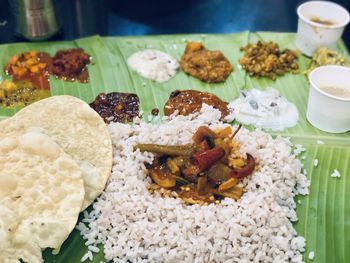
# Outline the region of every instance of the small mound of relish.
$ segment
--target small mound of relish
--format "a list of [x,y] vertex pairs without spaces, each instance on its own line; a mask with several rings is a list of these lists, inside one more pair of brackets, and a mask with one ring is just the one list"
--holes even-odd
[[104,120],[106,123],[115,122],[120,122],[124,123],[128,122],[132,122],[134,118],[139,116],[139,99],[136,94],[128,93],[113,92],[111,93],[100,93],[96,98],[90,105]]

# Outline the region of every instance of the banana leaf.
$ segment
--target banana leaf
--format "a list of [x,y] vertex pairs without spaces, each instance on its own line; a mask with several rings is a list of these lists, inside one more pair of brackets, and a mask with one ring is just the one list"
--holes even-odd
[[[306,150],[304,166],[307,171],[307,175],[311,182],[310,189],[310,194],[307,196],[297,196],[297,212],[299,220],[295,225],[298,234],[304,236],[306,240],[306,250],[304,254],[304,259],[308,262],[349,262],[350,258],[350,253],[349,249],[350,239],[349,233],[350,229],[350,207],[349,202],[350,194],[349,190],[350,184],[349,176],[350,164],[349,165],[350,153],[349,148],[345,146],[333,146],[326,143],[322,145],[305,144]],[[330,177],[336,168],[342,176],[339,178]],[[312,261],[308,259],[308,255],[312,250],[315,254],[315,259]],[[319,163],[315,166],[314,160]]]
[[[307,77],[302,73],[309,67],[310,59],[300,55],[298,61],[300,68],[300,74],[286,74],[275,81],[265,78],[250,78],[237,62],[243,54],[238,48],[249,43],[254,43],[259,40],[277,42],[282,49],[287,48],[296,49],[294,43],[295,33],[282,33],[260,32],[255,33],[243,32],[238,34],[218,35],[207,34],[130,37],[109,37],[101,38],[97,36],[65,42],[33,43],[25,43],[4,45],[0,46],[0,61],[3,66],[11,55],[34,49],[48,52],[52,55],[59,49],[74,47],[82,47],[92,56],[94,64],[89,66],[90,82],[86,84],[65,81],[51,78],[51,95],[68,94],[79,97],[87,102],[91,102],[99,92],[107,92],[116,91],[137,93],[140,99],[142,109],[147,116],[153,108],[162,108],[172,90],[179,89],[193,89],[211,92],[228,101],[237,97],[240,90],[255,88],[264,89],[269,86],[277,88],[281,94],[296,105],[299,111],[300,119],[296,126],[281,132],[272,132],[274,136],[280,135],[290,137],[294,143],[299,143],[305,146],[306,150],[302,157],[307,175],[311,181],[310,192],[309,196],[297,196],[297,212],[299,220],[295,224],[298,233],[306,238],[306,250],[303,257],[306,262],[350,262],[350,224],[350,192],[346,190],[350,188],[349,170],[350,146],[349,132],[341,134],[331,134],[320,131],[309,124],[306,119],[306,109],[309,87]],[[214,50],[221,50],[234,66],[234,71],[223,84],[206,84],[185,74],[182,70],[171,80],[161,84],[145,79],[129,69],[127,65],[127,58],[134,52],[147,48],[155,48],[167,52],[179,60],[184,50],[186,42],[191,40],[202,41],[207,48]],[[84,241],[77,231],[73,231],[62,247],[60,253],[54,256],[49,248],[42,253],[46,262],[67,262],[78,263],[87,251]],[[104,259],[102,245],[101,252],[94,255],[93,263],[98,263]],[[11,116],[16,110],[0,109],[0,116]],[[338,50],[348,56],[348,52],[343,42],[338,42]],[[339,178],[334,178],[330,176],[335,168],[343,175]],[[315,251],[315,261],[309,261],[308,255],[310,251]],[[319,160],[317,167],[313,164],[315,159]],[[324,144],[319,144],[320,139]]]

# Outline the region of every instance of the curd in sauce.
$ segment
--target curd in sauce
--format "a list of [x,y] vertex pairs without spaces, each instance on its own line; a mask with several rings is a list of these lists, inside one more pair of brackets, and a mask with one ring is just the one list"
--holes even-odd
[[273,88],[268,88],[264,91],[256,89],[241,91],[240,97],[236,100],[230,103],[228,107],[233,108],[235,119],[239,122],[245,124],[251,124],[257,127],[265,129],[270,129],[274,131],[281,131],[287,128],[293,127],[297,123],[299,116],[297,108],[285,98],[279,94],[277,90]]

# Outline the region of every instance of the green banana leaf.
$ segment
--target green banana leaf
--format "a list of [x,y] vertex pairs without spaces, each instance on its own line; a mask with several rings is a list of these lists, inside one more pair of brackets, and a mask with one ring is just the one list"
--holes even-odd
[[[310,192],[309,196],[297,196],[297,212],[299,219],[295,224],[298,233],[306,238],[306,251],[303,258],[307,262],[350,262],[350,224],[350,191],[350,181],[349,176],[350,166],[349,162],[350,154],[350,132],[339,134],[331,134],[320,131],[309,124],[306,119],[306,110],[309,87],[307,78],[302,72],[308,68],[311,59],[300,55],[298,61],[301,74],[286,74],[275,81],[264,78],[250,78],[238,64],[239,58],[243,55],[238,48],[249,43],[254,43],[259,40],[277,42],[281,48],[295,49],[294,40],[296,34],[286,33],[259,32],[255,33],[243,32],[242,33],[223,35],[176,35],[133,37],[111,37],[101,38],[97,36],[65,42],[33,43],[25,43],[4,45],[0,46],[0,61],[3,66],[11,55],[34,49],[48,52],[52,55],[59,49],[74,47],[83,47],[93,58],[93,65],[89,66],[90,82],[86,84],[65,81],[51,78],[51,95],[68,94],[79,97],[87,102],[91,102],[99,92],[107,92],[116,91],[137,93],[140,99],[142,109],[147,116],[153,108],[162,108],[172,90],[179,89],[194,89],[211,92],[228,101],[237,97],[240,90],[255,88],[264,89],[269,86],[277,88],[285,97],[296,105],[299,111],[300,119],[296,126],[281,132],[273,132],[275,136],[279,135],[291,137],[292,141],[303,145],[307,149],[302,158],[308,177],[311,181]],[[126,61],[131,54],[142,49],[149,48],[159,49],[166,52],[179,59],[184,51],[186,42],[191,40],[203,42],[206,47],[213,50],[221,50],[234,66],[234,71],[223,84],[206,84],[185,74],[181,70],[172,80],[161,84],[145,79],[129,69]],[[43,252],[45,262],[67,262],[78,263],[87,251],[82,238],[77,231],[73,231],[62,247],[59,255],[52,255],[50,248]],[[102,245],[101,252],[94,255],[93,263],[98,263],[104,259]],[[12,116],[16,110],[0,109],[0,116]],[[339,41],[338,50],[348,56],[348,51],[343,43]],[[334,178],[330,176],[335,168],[342,174],[341,178]],[[314,261],[308,260],[308,254],[312,251],[316,252]],[[319,162],[318,166],[313,165],[316,158]],[[319,139],[323,141],[323,145],[318,144]]]
[[[350,245],[350,207],[349,203],[350,193],[350,182],[349,178],[350,164],[349,165],[350,154],[349,147],[343,146],[335,146],[329,145],[326,140],[324,145],[315,145],[310,144],[306,146],[307,151],[304,165],[308,173],[308,177],[311,181],[309,196],[299,196],[295,199],[300,200],[301,204],[297,204],[297,213],[299,219],[295,226],[298,233],[306,238],[306,251],[304,255],[306,262],[349,262],[350,258],[349,243]],[[331,175],[335,168],[341,173],[341,178],[333,178]],[[315,251],[315,260],[309,261],[307,257],[311,251]],[[314,160],[318,160],[318,165],[314,166]]]

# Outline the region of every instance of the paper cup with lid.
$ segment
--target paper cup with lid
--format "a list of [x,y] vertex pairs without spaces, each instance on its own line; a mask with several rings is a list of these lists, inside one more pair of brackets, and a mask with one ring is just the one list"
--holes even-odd
[[323,131],[331,133],[341,133],[350,131],[350,68],[341,66],[330,65],[316,68],[309,75],[310,88],[307,109],[307,120],[315,127]]
[[298,27],[296,39],[296,46],[302,53],[308,56],[312,56],[313,52],[319,47],[323,46],[331,49],[335,49],[336,43],[341,37],[346,25],[348,24],[350,19],[349,12],[341,6],[335,3],[327,1],[310,1],[302,4],[297,8],[298,20]]

